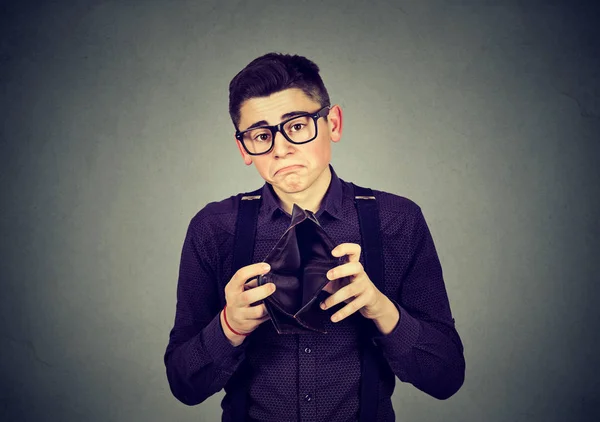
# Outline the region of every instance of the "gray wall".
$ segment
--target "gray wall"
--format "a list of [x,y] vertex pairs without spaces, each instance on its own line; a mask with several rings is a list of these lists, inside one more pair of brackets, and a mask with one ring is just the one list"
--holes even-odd
[[502,1],[318,2],[116,1],[75,2],[3,2],[0,24],[1,163],[0,419],[10,421],[219,421],[222,392],[196,407],[185,407],[170,394],[162,358],[174,318],[176,285],[181,247],[189,220],[205,204],[263,184],[255,169],[244,165],[235,146],[227,110],[228,81],[254,57],[273,50],[303,54],[317,62],[333,99],[346,112],[343,141],[333,146],[333,166],[343,179],[408,197],[421,205],[438,249],[451,305],[465,348],[467,367],[465,386],[451,399],[441,402],[398,380],[393,402],[401,421],[591,421],[600,418],[599,310],[599,243],[600,73],[598,15],[592,3]]

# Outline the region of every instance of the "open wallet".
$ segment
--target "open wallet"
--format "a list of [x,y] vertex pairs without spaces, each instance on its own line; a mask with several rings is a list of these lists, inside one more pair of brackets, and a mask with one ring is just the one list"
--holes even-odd
[[331,269],[348,261],[347,257],[332,257],[331,252],[336,246],[321,226],[312,211],[303,209],[294,203],[292,213],[291,224],[264,260],[271,266],[270,272],[259,276],[257,282],[259,286],[272,281],[276,286],[275,292],[264,299],[266,309],[278,334],[291,334],[311,332],[327,333],[324,326],[329,317],[328,313],[319,307],[320,302],[330,294],[322,290],[330,280],[325,275]]

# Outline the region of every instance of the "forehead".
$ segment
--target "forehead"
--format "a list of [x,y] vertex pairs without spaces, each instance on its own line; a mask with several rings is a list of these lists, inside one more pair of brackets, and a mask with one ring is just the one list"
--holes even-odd
[[296,88],[292,88],[277,92],[269,96],[252,98],[243,102],[240,108],[240,119],[239,128],[245,128],[259,121],[265,121],[271,125],[278,124],[281,120],[281,115],[294,111],[301,111],[312,112],[319,108],[320,104],[306,95],[301,89]]

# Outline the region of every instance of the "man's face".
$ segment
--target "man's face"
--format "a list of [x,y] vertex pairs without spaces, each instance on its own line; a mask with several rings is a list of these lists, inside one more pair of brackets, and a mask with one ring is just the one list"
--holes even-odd
[[[333,106],[330,111],[327,122],[322,118],[317,120],[318,135],[313,141],[300,145],[289,143],[282,134],[278,132],[274,140],[275,144],[269,153],[257,156],[248,155],[237,139],[238,147],[246,164],[254,163],[261,177],[278,191],[290,194],[304,191],[312,186],[328,167],[331,157],[331,141],[336,142],[341,139],[341,109],[337,106]],[[266,97],[252,98],[241,104],[239,130],[242,131],[259,121],[265,121],[267,125],[275,125],[285,120],[284,115],[291,112],[302,112],[313,113],[320,109],[321,105],[308,97],[302,90],[294,88],[281,91]],[[289,169],[281,170],[289,166],[295,166]]]

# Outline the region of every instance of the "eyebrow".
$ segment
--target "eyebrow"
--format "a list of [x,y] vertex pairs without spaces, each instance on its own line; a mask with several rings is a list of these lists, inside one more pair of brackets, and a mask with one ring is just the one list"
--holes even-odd
[[[300,115],[309,114],[309,112],[305,111],[292,111],[281,115],[281,121],[283,121],[292,117]],[[249,126],[246,130],[252,129],[257,127],[268,126],[268,122],[264,120],[263,120],[256,122]]]

